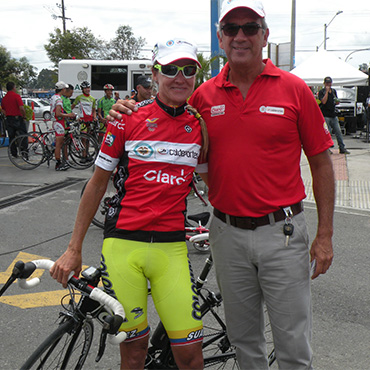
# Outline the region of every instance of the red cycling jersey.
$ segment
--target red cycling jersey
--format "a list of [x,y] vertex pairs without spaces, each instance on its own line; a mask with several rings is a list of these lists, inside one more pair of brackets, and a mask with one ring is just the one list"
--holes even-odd
[[111,201],[111,207],[106,218],[105,237],[113,237],[139,241],[158,242],[169,242],[185,240],[184,224],[185,220],[186,198],[190,190],[190,184],[194,169],[197,165],[202,141],[200,123],[190,112],[185,109],[185,105],[175,108],[164,105],[157,97],[156,99],[139,103],[140,108],[138,112],[130,116],[124,116],[122,120],[110,122],[100,152],[96,161],[96,165],[105,170],[112,171],[117,167],[117,171],[114,181],[117,192]]

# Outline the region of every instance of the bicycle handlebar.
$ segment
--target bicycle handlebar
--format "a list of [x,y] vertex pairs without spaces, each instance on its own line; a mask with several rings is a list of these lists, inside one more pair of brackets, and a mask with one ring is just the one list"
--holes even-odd
[[[69,279],[68,284],[72,285],[79,290],[87,294],[92,299],[106,306],[113,312],[115,324],[118,328],[125,319],[125,313],[124,309],[118,300],[110,296],[100,289],[86,284],[71,273],[72,276]],[[34,278],[27,281],[26,278],[30,276],[35,269],[43,269],[50,270],[54,263],[54,261],[43,259],[39,260],[35,260],[27,263],[29,271],[20,278],[19,279],[19,286],[24,289],[29,289],[34,287],[40,283],[40,278]],[[127,335],[124,331],[117,334],[110,333],[108,336],[108,341],[112,344],[118,344],[122,342],[126,339]],[[33,263],[33,266],[29,265]]]

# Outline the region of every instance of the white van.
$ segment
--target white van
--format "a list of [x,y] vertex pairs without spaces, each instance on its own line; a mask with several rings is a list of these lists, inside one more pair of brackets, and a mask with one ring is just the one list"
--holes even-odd
[[148,60],[83,60],[74,59],[72,60],[60,60],[59,66],[58,80],[63,81],[74,86],[74,91],[72,100],[82,93],[80,86],[81,82],[88,81],[91,85],[91,94],[94,98],[99,99],[104,96],[103,86],[106,84],[111,84],[115,87],[115,92],[119,92],[120,98],[124,99],[126,95],[131,96],[131,91],[135,89],[137,78],[142,75],[151,76],[151,62]]

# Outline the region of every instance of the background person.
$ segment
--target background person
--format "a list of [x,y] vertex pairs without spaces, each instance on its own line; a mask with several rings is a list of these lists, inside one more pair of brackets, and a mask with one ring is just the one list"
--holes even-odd
[[150,78],[146,76],[139,76],[137,80],[136,91],[137,91],[134,97],[132,98],[137,102],[139,102],[150,99],[152,96],[152,82]]
[[114,86],[110,84],[106,84],[103,88],[105,95],[100,99],[99,99],[97,104],[98,108],[98,115],[100,124],[99,131],[99,143],[100,143],[106,131],[107,124],[107,120],[106,118],[116,101],[113,97],[113,94]]
[[320,108],[325,119],[326,124],[330,127],[333,133],[335,134],[339,148],[339,153],[344,154],[351,154],[345,147],[343,140],[342,134],[339,123],[338,118],[335,111],[335,107],[339,102],[336,90],[332,86],[332,77],[325,77],[324,82],[324,88],[320,90],[318,95],[320,102]]
[[55,131],[56,140],[54,153],[56,162],[55,169],[57,171],[65,171],[70,167],[67,161],[61,159],[61,149],[64,141],[65,131],[67,127],[66,122],[66,118],[75,118],[74,112],[66,113],[63,106],[63,101],[62,96],[66,95],[66,89],[70,86],[62,81],[58,81],[55,85],[55,94],[51,97],[50,106],[53,122],[53,128]]
[[[25,122],[26,116],[26,112],[24,107],[23,102],[19,94],[17,94],[16,86],[14,82],[9,81],[6,85],[7,93],[3,98],[1,102],[1,106],[4,113],[6,117],[6,127],[8,134],[9,139],[9,143],[18,135],[27,134],[27,130]],[[13,157],[17,157],[17,149],[15,146],[11,146],[10,150]],[[23,149],[27,149],[27,143],[25,143]]]
[[[220,47],[225,51],[228,61],[219,75],[202,84],[194,93],[189,101],[199,112],[207,123],[210,144],[207,163],[197,169],[209,187],[209,199],[215,210],[210,229],[210,242],[215,263],[217,280],[223,297],[228,336],[236,349],[240,369],[268,369],[264,334],[263,305],[265,301],[269,314],[279,368],[286,370],[312,369],[313,356],[311,346],[312,320],[310,282],[310,260],[317,264],[312,279],[324,273],[330,268],[333,257],[332,243],[334,199],[334,174],[328,150],[333,143],[322,114],[311,91],[303,80],[274,66],[270,59],[262,60],[262,50],[267,44],[269,34],[262,2],[254,0],[225,0],[222,5],[219,22],[218,35]],[[305,197],[304,185],[300,173],[300,162],[302,147],[308,159],[313,179],[313,187],[318,216],[317,234],[310,248],[302,201]],[[114,108],[128,114],[141,109],[121,100]],[[120,116],[112,110],[111,115]]]
[[144,367],[148,343],[147,300],[149,279],[154,303],[170,339],[177,366],[181,369],[202,369],[202,327],[198,297],[194,294],[195,284],[187,254],[184,229],[186,202],[194,169],[201,153],[205,154],[207,145],[206,134],[202,139],[202,129],[195,115],[186,109],[187,99],[194,90],[196,69],[201,66],[197,60],[197,48],[189,41],[182,39],[174,39],[156,44],[153,53],[153,79],[159,84],[159,93],[155,100],[142,102],[139,114],[125,117],[109,125],[97,160],[95,172],[87,185],[81,200],[72,237],[66,252],[56,262],[50,271],[52,276],[66,286],[69,273],[74,270],[77,275],[81,270],[81,253],[83,240],[92,219],[96,212],[113,171],[117,169],[114,182],[117,189],[106,220],[102,256],[102,265],[105,284],[110,293],[123,304],[128,321],[122,325],[121,330],[127,331],[128,339],[120,345],[121,357],[121,368],[140,369]]
[[88,81],[84,81],[80,85],[83,93],[77,96],[72,105],[72,111],[75,107],[79,107],[80,114],[79,115],[81,121],[85,122],[88,127],[89,123],[96,120],[96,99],[90,95],[91,87],[90,83]]
[[65,95],[62,95],[63,104],[63,108],[66,113],[72,113],[71,100],[72,99],[70,99],[73,94],[74,90],[74,88],[72,84],[67,84],[68,86],[69,87],[65,89]]

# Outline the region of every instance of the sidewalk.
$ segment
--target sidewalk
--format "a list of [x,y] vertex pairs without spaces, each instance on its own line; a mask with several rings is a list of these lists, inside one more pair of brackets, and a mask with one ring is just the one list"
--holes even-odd
[[[335,137],[332,138],[335,143],[335,147],[331,149],[333,153],[331,157],[334,167],[336,183],[336,206],[349,207],[359,209],[370,210],[370,143],[366,143],[364,138],[360,138],[353,135],[347,135],[343,137],[346,147],[351,154],[347,155],[339,154],[338,148]],[[0,199],[34,188],[38,188],[46,185],[60,182],[70,178],[74,180],[78,179],[83,180],[88,179],[92,174],[92,169],[80,171],[71,169],[65,172],[58,172],[54,171],[54,161],[48,169],[45,163],[38,168],[30,171],[23,171],[15,167],[9,160],[7,154],[7,146],[0,149]],[[307,158],[302,153],[301,168],[302,176],[306,189],[307,196],[306,201],[310,202],[314,202],[312,187],[312,180]]]
[[[336,184],[336,206],[341,206],[359,209],[370,209],[370,143],[366,143],[364,137],[359,137],[355,135],[347,135],[343,137],[347,149],[351,154],[347,155],[339,154],[339,152],[335,136],[332,137],[336,147],[331,149],[333,153],[331,157],[334,169]],[[304,181],[307,196],[306,201],[314,201],[312,189],[312,180],[307,159],[303,153],[301,164],[302,177]]]

